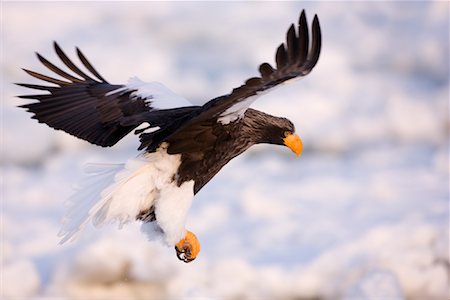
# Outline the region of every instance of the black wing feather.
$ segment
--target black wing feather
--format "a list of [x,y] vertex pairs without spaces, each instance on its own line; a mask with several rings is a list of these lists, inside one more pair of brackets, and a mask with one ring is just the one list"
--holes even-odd
[[298,39],[299,51],[299,57],[298,64],[301,65],[305,62],[308,54],[309,37],[308,26],[305,13],[303,10],[300,16],[298,28],[299,35]]
[[86,58],[77,46],[76,51],[78,56],[80,60],[87,69],[101,81],[107,83],[107,82],[96,70]]
[[31,76],[41,80],[56,84],[57,85],[63,86],[64,85],[70,84],[70,82],[68,82],[56,79],[39,73],[26,69],[23,68],[23,70]]
[[39,53],[36,52],[36,54],[40,62],[50,70],[59,75],[73,82],[82,82],[83,80],[73,76],[69,74],[57,67],[39,54]]
[[[39,90],[52,91],[56,89],[57,89],[57,87],[53,87],[38,85],[33,84],[15,83],[16,85],[28,88],[33,89]],[[19,97],[21,97],[20,95]]]
[[259,70],[261,74],[264,79],[268,79],[272,74],[275,71],[270,64],[266,63],[264,63],[260,65]]
[[297,40],[294,24],[292,24],[288,31],[287,36],[287,37],[288,59],[290,64],[294,64],[297,60],[298,56],[298,48],[299,46]]
[[288,56],[285,49],[284,44],[281,44],[278,48],[276,54],[276,59],[277,69],[280,70],[284,68],[288,63]]
[[[109,84],[95,69],[80,50],[76,48],[77,55],[83,65],[91,74],[86,74],[69,59],[56,42],[54,42],[54,49],[60,59],[75,75],[68,73],[49,61],[38,53],[36,54],[40,62],[52,72],[64,78],[64,81],[29,70],[24,69],[28,74],[38,79],[56,85],[52,86],[20,83],[16,84],[23,87],[49,92],[45,94],[17,96],[21,98],[38,100],[21,106],[34,114],[32,118],[37,119],[40,123],[44,123],[55,129],[62,130],[70,134],[94,144],[106,147],[114,145],[123,137],[143,122],[148,122],[153,126],[160,126],[166,133],[172,122],[172,110],[159,111],[155,110],[145,103],[145,99],[130,97],[132,91],[112,92],[125,86]],[[160,143],[165,136],[159,133],[160,139],[155,139],[155,133],[141,133],[141,138],[146,137],[146,143]],[[181,112],[174,113],[179,118],[192,110],[186,109]]]
[[87,75],[76,66],[66,55],[62,50],[59,45],[55,42],[54,43],[54,47],[56,52],[58,56],[65,65],[75,73],[82,77],[84,80],[89,81],[96,81]]

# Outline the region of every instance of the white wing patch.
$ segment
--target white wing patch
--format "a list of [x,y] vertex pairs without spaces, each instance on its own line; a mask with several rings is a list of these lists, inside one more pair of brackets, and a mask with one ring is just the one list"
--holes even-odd
[[[136,220],[139,213],[154,206],[158,226],[152,226],[162,232],[166,243],[173,245],[184,236],[185,232],[184,226],[188,209],[190,208],[193,197],[193,181],[183,183],[179,188],[174,178],[180,164],[180,155],[168,155],[165,146],[155,152],[143,154],[136,158],[128,160],[126,164],[110,165],[89,165],[86,171],[88,175],[78,188],[78,192],[68,200],[70,207],[63,221],[63,226],[59,234],[62,238],[61,243],[71,239],[91,220],[95,226],[99,226],[117,221],[120,227],[127,222]],[[142,230],[151,236],[148,231],[149,226],[144,226]]]
[[249,97],[244,100],[238,102],[223,112],[221,114],[217,121],[224,125],[228,124],[242,118],[244,116],[245,112],[256,99],[270,91],[273,88],[264,91],[258,92],[254,95]]
[[145,82],[136,77],[131,77],[124,88],[119,89],[119,92],[128,91],[135,91],[131,93],[131,97],[138,97],[144,99],[147,105],[152,108],[159,110],[165,109],[169,109],[181,107],[192,106],[192,104],[186,99],[178,95],[162,84],[158,82]]
[[242,118],[245,112],[248,108],[258,97],[258,95],[256,95],[248,98],[233,105],[223,112],[222,113],[218,119],[218,123],[219,122],[223,125],[225,125],[235,121]]
[[135,128],[135,130],[143,130],[142,133],[152,133],[161,129],[159,126],[154,126],[153,128],[151,124],[147,122],[144,122]]

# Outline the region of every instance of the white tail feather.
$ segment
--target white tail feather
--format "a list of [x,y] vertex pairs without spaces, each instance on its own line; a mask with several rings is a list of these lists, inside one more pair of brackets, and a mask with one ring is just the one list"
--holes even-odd
[[63,225],[58,235],[58,236],[63,237],[59,244],[61,244],[71,239],[76,233],[82,229],[92,216],[90,211],[95,204],[99,201],[101,191],[114,183],[115,174],[124,168],[124,164],[88,164],[84,170],[87,175],[76,187],[76,192],[70,197],[66,203],[68,207],[67,212],[62,221]]
[[150,207],[154,198],[151,193],[155,192],[152,177],[152,172],[146,172],[151,166],[148,159],[143,156],[137,158],[131,159],[125,164],[90,164],[86,166],[84,170],[88,175],[77,185],[75,194],[68,201],[68,210],[62,221],[63,225],[58,235],[62,237],[61,244],[71,239],[91,220],[95,226],[99,226],[117,221],[119,222],[119,227],[128,222],[134,220],[139,212],[143,209]]
[[87,176],[79,185],[76,192],[68,201],[69,210],[63,220],[63,225],[59,234],[62,238],[61,243],[71,240],[90,220],[96,226],[118,221],[119,227],[130,221],[134,221],[141,212],[150,209],[153,205],[157,219],[157,224],[144,224],[143,231],[151,238],[164,236],[167,244],[173,245],[184,236],[185,232],[184,226],[187,213],[192,201],[194,181],[184,182],[180,187],[174,179],[181,161],[181,155],[169,155],[163,146],[158,151],[141,155],[134,159],[128,160],[126,164],[88,164],[85,169]]

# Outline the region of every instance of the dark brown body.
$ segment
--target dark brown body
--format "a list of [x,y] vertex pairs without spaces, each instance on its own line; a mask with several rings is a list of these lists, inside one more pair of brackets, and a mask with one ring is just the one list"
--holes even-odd
[[242,135],[239,127],[242,127],[242,124],[230,124],[232,125],[220,127],[220,133],[221,138],[217,140],[213,149],[203,152],[183,153],[181,157],[182,162],[178,171],[178,183],[180,184],[185,181],[191,180],[195,180],[194,193],[195,194],[207,183],[232,159],[245,151],[254,144],[251,137]]
[[[239,155],[255,144],[262,143],[281,144],[279,128],[294,131],[294,127],[290,121],[284,118],[275,117],[253,109],[248,109],[245,113],[241,121],[223,125],[217,122],[213,124],[202,124],[203,131],[195,137],[187,136],[185,138],[190,141],[193,146],[192,139],[203,141],[202,147],[192,149],[186,148],[182,150],[181,164],[178,171],[178,176],[177,180],[179,185],[186,181],[191,180],[195,180],[194,191],[195,194],[219,172],[230,160]],[[273,127],[268,125],[273,123]]]

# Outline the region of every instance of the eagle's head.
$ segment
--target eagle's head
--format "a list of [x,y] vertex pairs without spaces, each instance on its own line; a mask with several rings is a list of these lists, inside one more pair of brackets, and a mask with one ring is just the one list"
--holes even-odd
[[246,113],[245,123],[247,123],[254,138],[256,137],[257,143],[264,143],[287,146],[289,148],[295,153],[297,157],[302,153],[303,145],[300,137],[295,132],[294,124],[286,118],[273,116],[250,108]]
[[303,149],[303,145],[301,140],[299,136],[295,132],[295,128],[292,122],[285,118],[279,118],[275,117],[275,119],[272,119],[272,123],[267,127],[267,143],[287,146],[289,148],[295,153],[297,157],[301,154]]

